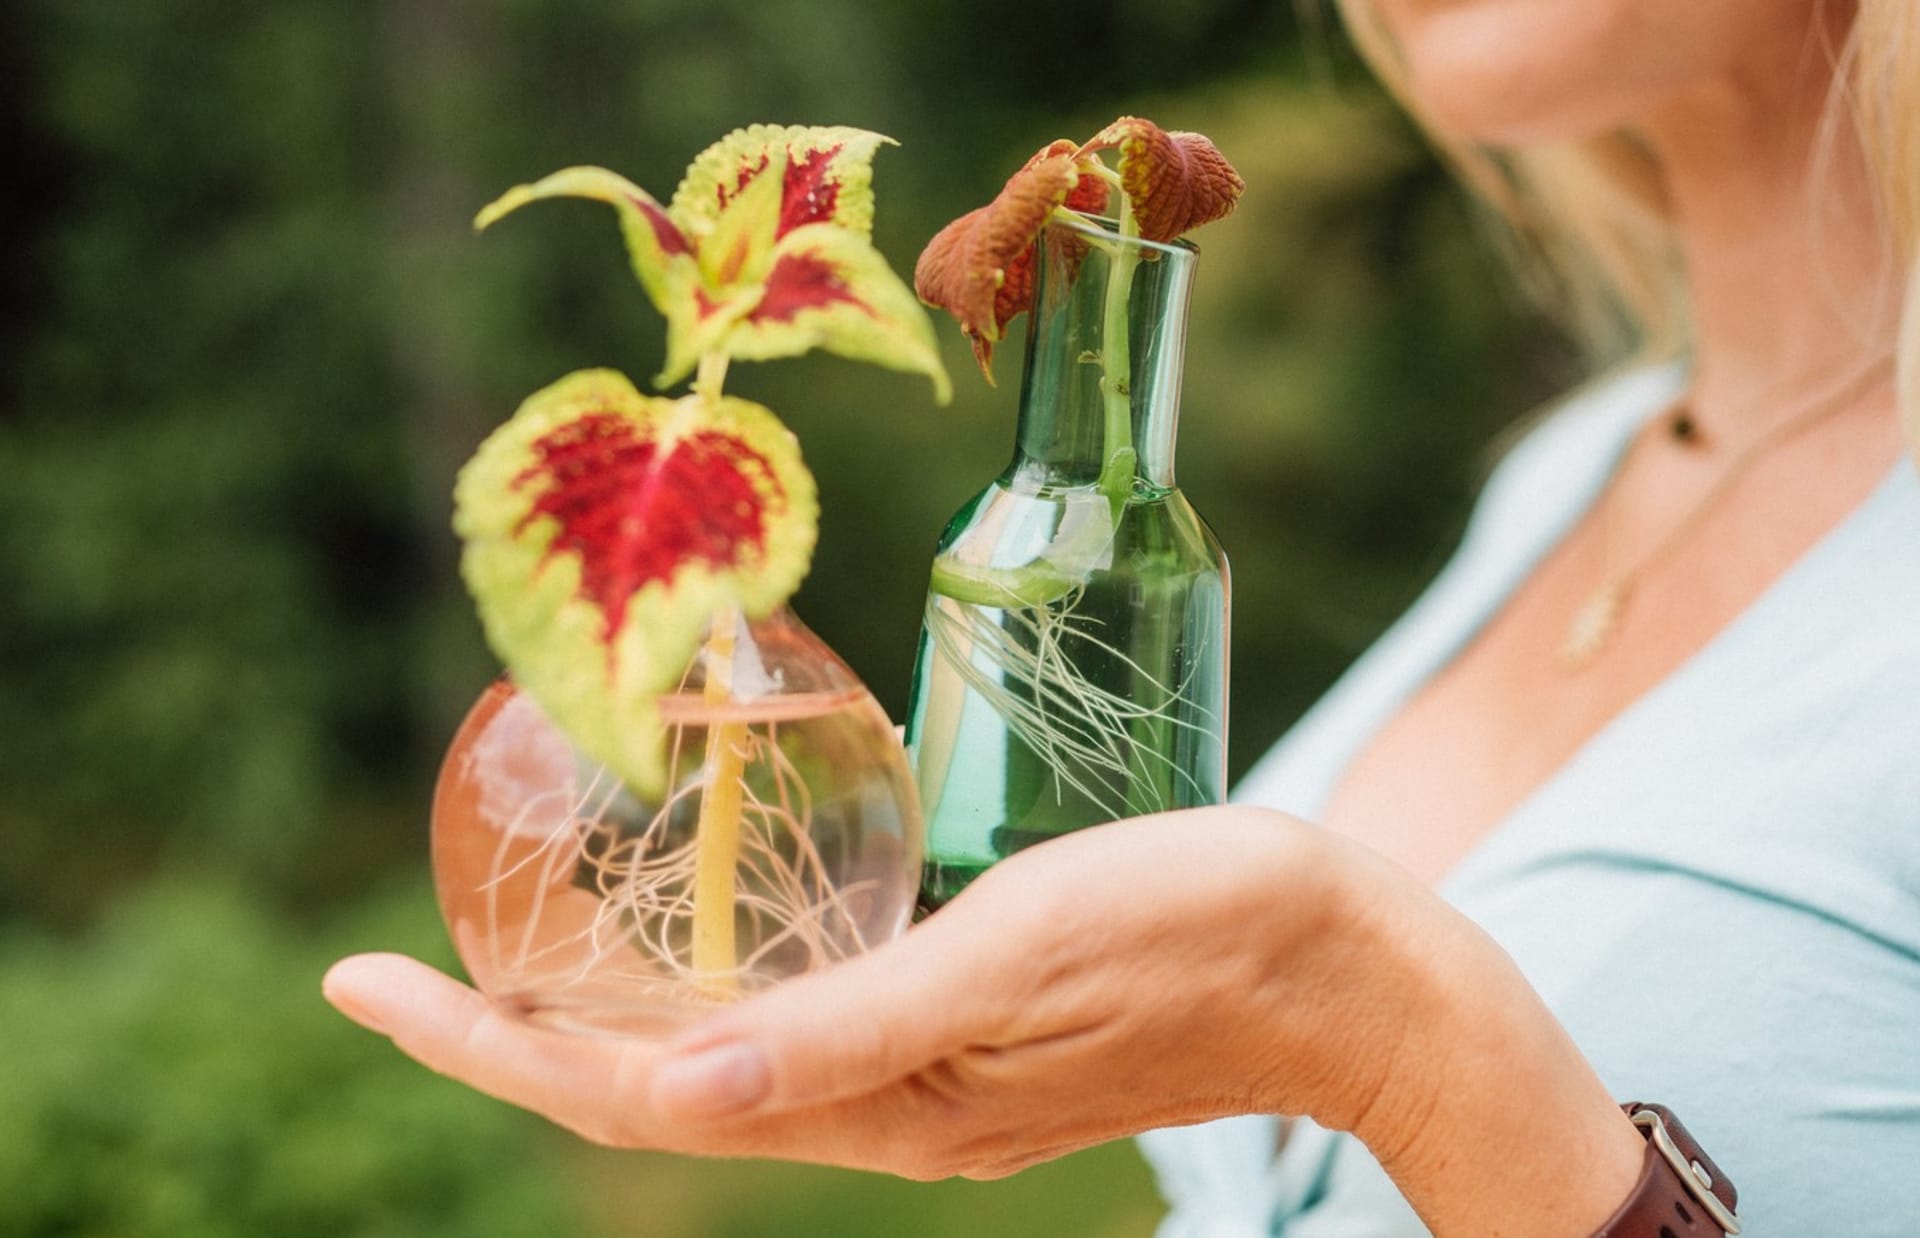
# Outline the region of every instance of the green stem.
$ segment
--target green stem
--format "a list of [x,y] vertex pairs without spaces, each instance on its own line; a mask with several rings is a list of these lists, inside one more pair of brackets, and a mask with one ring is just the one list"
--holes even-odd
[[701,356],[692,390],[710,402],[717,402],[720,398],[730,359],[726,353],[712,352]]
[[[1125,243],[1140,236],[1131,205],[1118,174],[1102,167],[1097,174],[1103,175],[1120,199],[1118,234],[1121,243],[1092,242],[1109,260],[1109,278],[1104,295],[1102,345],[1100,350],[1104,460],[1096,488],[1108,498],[1110,519],[1100,546],[1082,547],[1097,552],[1109,545],[1133,491],[1138,459],[1132,433],[1130,322],[1131,285],[1139,262],[1138,246]],[[1085,581],[1086,568],[1054,555],[1017,568],[996,568],[960,563],[941,555],[933,565],[932,591],[957,601],[1003,609],[1040,607],[1061,598]]]
[[1112,251],[1105,299],[1101,354],[1106,459],[1098,484],[1112,504],[1116,523],[1121,509],[1131,496],[1138,458],[1132,440],[1130,329],[1130,300],[1133,275],[1139,260],[1136,248],[1123,242],[1139,236],[1129,197],[1120,192],[1119,235],[1123,243]]
[[736,996],[738,957],[735,935],[736,878],[739,859],[747,727],[741,722],[725,718],[732,704],[731,682],[738,611],[729,605],[717,615],[706,648],[707,665],[703,699],[709,714],[706,742],[706,785],[703,790],[696,829],[696,860],[691,937],[692,959],[700,988],[714,997]]
[[[736,886],[743,808],[742,783],[748,735],[745,724],[725,717],[732,704],[732,674],[739,610],[730,604],[716,612],[705,650],[706,676],[702,699],[709,712],[705,750],[706,785],[701,798],[696,831],[696,867],[692,915],[692,959],[699,986],[713,997],[737,997],[738,954],[735,937]],[[706,402],[718,403],[729,360],[725,353],[709,353],[701,359],[693,390]]]
[[993,568],[962,563],[942,554],[934,560],[930,588],[932,592],[961,602],[1001,609],[1022,609],[1039,607],[1066,595],[1081,582],[1081,577],[1066,575],[1044,560],[1014,568]]

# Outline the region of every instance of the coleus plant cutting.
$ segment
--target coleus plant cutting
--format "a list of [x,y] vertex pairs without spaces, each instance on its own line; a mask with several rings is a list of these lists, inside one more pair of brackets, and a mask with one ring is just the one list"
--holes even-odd
[[[1231,213],[1244,189],[1244,181],[1210,139],[1198,133],[1166,131],[1143,117],[1120,117],[1083,144],[1060,138],[1039,149],[1010,179],[992,202],[953,221],[930,241],[916,265],[915,290],[926,303],[948,310],[959,322],[989,383],[993,345],[1004,337],[1008,324],[1032,306],[1036,245],[1044,226],[1060,212],[1099,215],[1118,196],[1116,236],[1166,243]],[[1105,354],[1099,360],[1108,378],[1107,465],[1101,480],[1101,489],[1123,500],[1132,483],[1126,318],[1131,283],[1123,267],[1110,280]],[[1123,250],[1119,261],[1132,265],[1139,257]],[[1116,154],[1116,168],[1104,161],[1107,151]]]
[[[817,491],[793,436],[768,408],[721,392],[730,360],[790,357],[818,348],[928,377],[943,404],[950,391],[925,311],[872,244],[872,159],[888,138],[858,128],[757,125],[734,132],[697,156],[667,205],[606,168],[576,166],[510,190],[477,215],[480,230],[531,201],[570,196],[603,202],[615,209],[635,276],[668,325],[661,388],[695,377],[685,395],[647,395],[614,370],[574,372],[528,398],[463,467],[456,488],[455,528],[464,542],[462,569],[491,644],[523,691],[585,756],[603,765],[635,798],[663,808],[636,844],[609,844],[627,866],[617,919],[652,911],[691,919],[691,967],[680,966],[672,931],[645,924],[666,960],[709,991],[727,991],[743,964],[735,949],[735,865],[753,864],[793,896],[781,934],[805,933],[819,908],[804,901],[789,834],[799,828],[789,784],[794,762],[725,709],[735,693],[735,645],[754,623],[778,612],[806,575],[817,532]],[[662,702],[694,678],[717,713],[706,730],[695,838],[662,860],[658,831],[685,803],[675,785]],[[742,823],[763,829],[766,853],[742,855]],[[775,772],[752,786],[745,771],[758,753]]]
[[[1117,198],[1116,245],[1106,245],[1115,268],[1108,278],[1101,351],[1094,360],[1102,369],[1105,459],[1098,486],[1110,501],[1115,522],[1133,488],[1137,454],[1133,443],[1128,320],[1133,268],[1141,255],[1123,243],[1132,238],[1167,243],[1233,212],[1246,183],[1211,140],[1199,133],[1164,130],[1145,118],[1127,116],[1117,119],[1083,143],[1059,138],[1042,147],[1012,176],[992,202],[956,219],[931,239],[916,264],[915,289],[921,299],[952,314],[971,343],[983,375],[992,383],[991,354],[1011,322],[1032,307],[1039,236],[1055,218],[1099,216]],[[1088,557],[1100,554],[1105,542],[1084,538],[1069,563],[1054,561],[988,575],[952,560],[936,562],[935,575],[942,592],[982,602],[1039,604],[1068,592]]]
[[1025,161],[991,203],[956,220],[930,241],[915,270],[918,295],[956,316],[990,382],[992,354],[1015,317],[1032,310],[1015,461],[953,518],[934,561],[907,736],[929,822],[929,862],[922,902],[937,907],[993,862],[1026,845],[1101,821],[1214,801],[1224,784],[1227,569],[1217,542],[1173,483],[1172,460],[1187,298],[1196,251],[1184,235],[1233,211],[1245,184],[1213,142],[1201,134],[1166,131],[1142,117],[1121,117],[1086,141],[1054,140]]

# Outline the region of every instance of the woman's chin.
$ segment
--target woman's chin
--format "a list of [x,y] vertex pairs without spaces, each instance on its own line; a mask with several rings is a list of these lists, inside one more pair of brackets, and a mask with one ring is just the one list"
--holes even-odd
[[1656,112],[1671,92],[1649,88],[1614,75],[1609,81],[1580,82],[1569,72],[1556,76],[1536,69],[1530,62],[1504,63],[1484,59],[1464,64],[1413,63],[1409,84],[1415,111],[1434,132],[1450,141],[1505,146],[1523,146],[1580,140],[1632,127]]
[[1540,106],[1525,106],[1529,101],[1495,91],[1478,98],[1420,99],[1419,114],[1435,134],[1451,142],[1510,148],[1519,148],[1584,140],[1632,127],[1652,112],[1652,106],[1631,106],[1630,100],[1541,101]]
[[1517,146],[1576,140],[1632,126],[1656,111],[1663,103],[1714,74],[1717,62],[1707,53],[1680,55],[1660,46],[1663,26],[1682,24],[1670,16],[1660,20],[1646,15],[1646,0],[1589,0],[1588,6],[1476,3],[1398,12],[1384,5],[1382,13],[1416,111],[1438,134],[1455,141]]

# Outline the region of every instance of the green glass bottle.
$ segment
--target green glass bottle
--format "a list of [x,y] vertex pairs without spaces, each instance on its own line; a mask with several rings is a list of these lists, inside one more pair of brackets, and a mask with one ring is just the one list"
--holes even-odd
[[1225,789],[1230,574],[1218,541],[1174,483],[1174,456],[1188,299],[1197,251],[1186,243],[1160,244],[1122,236],[1096,222],[1058,219],[1041,234],[1014,458],[1006,470],[953,517],[938,546],[924,619],[906,732],[928,830],[922,907],[937,909],[999,858],[1063,833],[1123,817],[1219,802]]

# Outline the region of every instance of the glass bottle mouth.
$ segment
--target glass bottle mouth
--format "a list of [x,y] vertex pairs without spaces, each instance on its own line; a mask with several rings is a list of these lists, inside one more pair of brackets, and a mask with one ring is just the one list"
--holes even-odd
[[1191,243],[1151,241],[1119,235],[1115,220],[1057,211],[1042,232],[1034,274],[1015,456],[1003,478],[1016,488],[1061,490],[1096,485],[1115,502],[1123,501],[1124,476],[1157,492],[1174,488],[1173,455],[1185,337],[1185,315],[1199,251]]
[[841,658],[801,621],[790,607],[782,605],[763,617],[751,620],[735,613],[733,634],[728,643],[725,699],[708,700],[705,690],[715,651],[710,632],[688,664],[676,689],[657,698],[660,717],[669,724],[697,724],[734,719],[776,721],[849,706],[870,697],[867,689]]
[[1139,237],[1125,237],[1120,234],[1118,220],[1114,217],[1061,210],[1049,218],[1045,231],[1059,230],[1080,235],[1107,244],[1117,244],[1183,259],[1190,259],[1199,253],[1198,245],[1183,238],[1162,242]]

